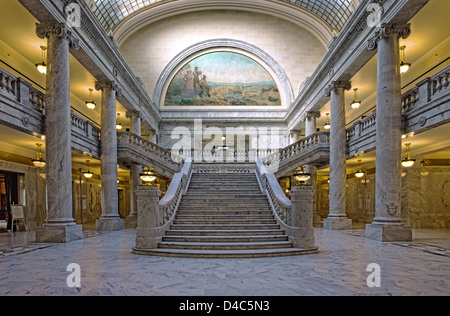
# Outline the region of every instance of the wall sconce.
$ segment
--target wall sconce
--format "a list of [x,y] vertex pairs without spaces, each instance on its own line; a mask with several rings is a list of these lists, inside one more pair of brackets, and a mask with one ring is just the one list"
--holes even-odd
[[45,75],[47,72],[47,66],[45,62],[46,58],[46,53],[47,47],[43,46],[40,46],[40,47],[42,51],[42,62],[35,65],[37,69],[40,73]]
[[86,103],[87,108],[92,110],[96,108],[96,104],[93,100],[93,93],[92,95],[93,90],[91,87],[89,90],[89,101],[84,102]]
[[406,73],[410,68],[411,67],[411,63],[406,63],[405,60],[405,52],[406,46],[402,46],[400,47],[401,55],[400,72],[402,74]]
[[357,94],[358,88],[355,88],[354,91],[354,99],[352,103],[351,102],[351,107],[354,109],[356,109],[360,107],[362,102],[357,99],[358,98]]

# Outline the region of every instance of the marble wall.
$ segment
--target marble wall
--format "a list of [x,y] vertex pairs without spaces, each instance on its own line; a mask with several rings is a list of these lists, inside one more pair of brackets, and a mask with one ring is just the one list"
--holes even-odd
[[[102,214],[101,193],[101,183],[99,179],[87,179],[82,176],[80,185],[80,178],[78,175],[74,175],[72,180],[72,195],[74,219],[79,224],[83,224],[83,228],[94,229],[95,227],[95,221],[100,218]],[[128,184],[121,182],[119,185],[119,189],[118,193],[119,197],[118,201],[119,203],[119,214],[121,218],[125,219],[128,215],[130,211],[130,193]]]
[[[402,217],[405,222],[413,228],[450,228],[450,168],[419,168],[420,164],[414,168],[404,170],[402,176]],[[372,223],[375,213],[375,175],[369,175],[364,179],[365,185],[362,179],[353,178],[346,181],[346,189],[347,199],[346,208],[347,216],[356,223]],[[329,184],[321,182],[318,187],[318,214],[323,218],[328,217],[329,197]]]
[[46,212],[46,192],[45,179],[41,174],[43,170],[29,166],[3,161],[0,160],[0,170],[18,173],[22,175],[19,179],[19,185],[22,189],[19,193],[19,203],[25,205],[25,224],[27,231],[34,231],[36,227],[42,225],[47,217]]
[[120,47],[121,52],[133,72],[142,79],[149,95],[153,95],[153,91],[158,78],[166,65],[179,53],[192,45],[207,40],[228,38],[246,42],[256,46],[275,59],[285,72],[292,86],[292,89],[296,97],[300,85],[307,77],[311,75],[326,52],[325,48],[315,36],[305,29],[293,23],[268,15],[252,12],[235,11],[229,10],[207,11],[177,15],[154,23],[139,30],[127,39]]

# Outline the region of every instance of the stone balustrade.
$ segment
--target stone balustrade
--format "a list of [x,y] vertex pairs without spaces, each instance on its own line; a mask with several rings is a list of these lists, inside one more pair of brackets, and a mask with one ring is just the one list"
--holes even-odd
[[293,242],[293,248],[309,249],[311,252],[315,252],[319,249],[315,245],[313,222],[313,211],[314,189],[310,186],[305,186],[293,187],[291,192],[292,200],[288,199],[281,188],[277,179],[273,173],[268,172],[261,159],[257,157],[255,171],[261,189],[267,196],[273,212],[278,223],[289,237],[289,240]]
[[118,159],[126,163],[136,163],[145,166],[150,166],[154,168],[156,172],[170,178],[180,171],[183,165],[183,157],[176,154],[169,150],[159,146],[145,139],[130,132],[117,132],[117,141]]
[[159,198],[161,193],[156,186],[141,186],[135,191],[137,199],[137,211],[136,246],[133,248],[133,252],[138,254],[145,249],[149,249],[156,248],[158,243],[162,240],[162,237],[172,224],[174,220],[183,194],[187,189],[193,171],[191,158],[187,158],[180,172],[175,174],[165,195],[160,201]]

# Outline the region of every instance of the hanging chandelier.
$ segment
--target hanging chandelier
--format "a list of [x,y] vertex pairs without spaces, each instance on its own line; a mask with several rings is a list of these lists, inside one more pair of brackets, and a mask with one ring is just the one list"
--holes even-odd
[[36,143],[37,149],[37,155],[36,159],[32,159],[32,162],[35,167],[41,168],[45,167],[46,163],[46,162],[44,159],[43,161],[41,149],[42,145],[41,143]]

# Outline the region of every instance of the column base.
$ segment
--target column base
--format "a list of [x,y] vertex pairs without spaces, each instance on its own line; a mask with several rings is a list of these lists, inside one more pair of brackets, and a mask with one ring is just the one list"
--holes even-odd
[[96,221],[96,230],[99,231],[114,231],[123,230],[124,228],[124,221],[118,216],[114,216],[116,217],[102,217]]
[[162,237],[160,232],[158,228],[137,228],[136,233],[136,245],[133,249],[139,250],[140,249],[153,249],[158,247],[158,243],[162,241]]
[[52,226],[45,225],[43,226],[38,226],[36,229],[36,243],[65,243],[81,239],[83,239],[83,232],[82,225],[64,225],[56,226],[58,225]]
[[314,228],[310,227],[310,228],[306,227],[304,228],[293,228],[289,230],[289,241],[293,242],[293,247],[296,248],[316,248],[315,241]]
[[319,215],[315,213],[313,215],[313,227],[322,227],[322,220],[320,216],[321,215]]
[[127,217],[126,218],[125,228],[136,228],[137,226],[137,214],[135,215],[130,215]]
[[412,241],[412,228],[409,226],[402,225],[370,224],[366,225],[365,235],[366,239],[369,239],[384,242],[401,242]]
[[329,217],[325,219],[324,218],[323,227],[324,229],[331,230],[351,230],[352,228],[352,220],[346,217]]

